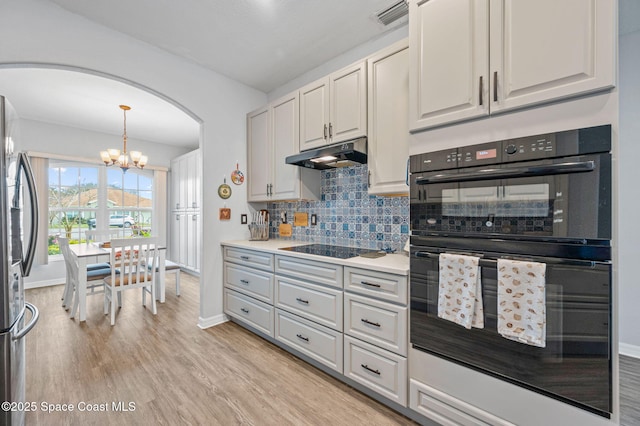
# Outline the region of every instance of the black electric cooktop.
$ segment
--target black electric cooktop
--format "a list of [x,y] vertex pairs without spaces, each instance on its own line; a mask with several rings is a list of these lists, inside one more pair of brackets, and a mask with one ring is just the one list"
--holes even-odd
[[311,244],[305,245],[291,247],[279,248],[282,250],[330,257],[344,259],[355,257],[365,253],[375,252],[376,250],[361,248],[337,246],[321,244]]

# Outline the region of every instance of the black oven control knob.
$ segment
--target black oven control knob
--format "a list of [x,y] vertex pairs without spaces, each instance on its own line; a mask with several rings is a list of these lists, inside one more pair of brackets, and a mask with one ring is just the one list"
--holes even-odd
[[518,149],[517,150],[517,146],[513,144],[510,144],[506,146],[505,151],[507,154],[511,155],[516,153]]

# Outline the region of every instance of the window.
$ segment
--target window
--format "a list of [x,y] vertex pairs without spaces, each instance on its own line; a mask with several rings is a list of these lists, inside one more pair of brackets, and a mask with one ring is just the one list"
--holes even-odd
[[89,220],[96,217],[98,205],[99,170],[97,166],[88,165],[84,166],[77,163],[50,161],[48,180],[49,209],[48,216],[49,255],[55,255],[60,253],[56,238],[57,235],[63,235],[75,242],[84,241],[84,231],[87,227]]
[[107,176],[108,181],[107,190],[107,198],[109,217],[109,227],[121,227],[124,231],[128,228],[133,235],[149,236],[151,232],[153,197],[153,177],[151,173],[139,170],[128,170],[125,174],[119,169],[107,169]]
[[49,256],[60,254],[56,236],[61,235],[70,238],[72,244],[85,241],[85,230],[94,228],[101,229],[112,228],[119,229],[122,237],[134,235],[143,236],[151,236],[151,230],[153,203],[153,171],[131,169],[124,173],[118,168],[107,168],[103,166],[69,161],[50,160],[48,176],[49,207],[48,218],[48,250]]

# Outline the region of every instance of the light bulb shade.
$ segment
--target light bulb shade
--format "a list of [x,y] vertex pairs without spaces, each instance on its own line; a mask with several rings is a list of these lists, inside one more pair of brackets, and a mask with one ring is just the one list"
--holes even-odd
[[107,151],[109,155],[112,162],[117,162],[120,156],[120,150],[116,149],[108,149]]
[[129,155],[126,153],[122,153],[124,154],[121,154],[118,160],[118,162],[120,165],[120,167],[123,167],[128,168],[129,166],[129,160],[130,162]]
[[136,164],[140,161],[142,154],[140,151],[131,151],[130,154],[131,160]]
[[145,166],[147,164],[148,158],[147,156],[143,155],[141,155],[140,159],[138,163],[138,164],[141,168]]
[[112,163],[111,162],[111,158],[108,151],[101,151],[100,154],[102,161],[106,164]]

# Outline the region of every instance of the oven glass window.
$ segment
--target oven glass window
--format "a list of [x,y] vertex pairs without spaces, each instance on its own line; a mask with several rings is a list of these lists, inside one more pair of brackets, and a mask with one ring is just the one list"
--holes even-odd
[[549,183],[535,183],[520,185],[447,188],[442,190],[442,212],[444,216],[459,217],[480,217],[492,215],[498,217],[546,218],[549,214],[550,200]]
[[421,201],[411,203],[413,229],[448,232],[460,232],[472,234],[491,234],[495,233],[506,234],[548,236],[562,234],[564,222],[564,191],[560,189],[563,185],[563,177],[556,177],[512,179],[426,185],[422,188]]

